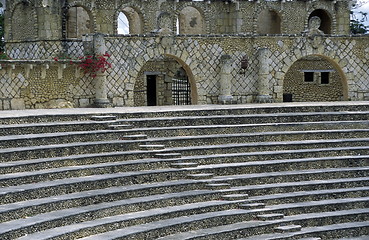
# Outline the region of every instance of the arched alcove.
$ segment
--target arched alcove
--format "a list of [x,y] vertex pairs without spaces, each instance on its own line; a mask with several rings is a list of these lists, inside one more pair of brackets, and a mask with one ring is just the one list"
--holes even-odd
[[338,101],[347,100],[348,96],[347,88],[347,80],[341,68],[335,63],[327,57],[318,55],[311,55],[302,58],[293,63],[285,75],[283,85],[284,94],[283,95],[283,102],[297,102],[320,101]]
[[13,40],[32,40],[36,38],[37,38],[38,34],[37,25],[37,15],[35,14],[35,10],[34,6],[27,2],[24,2],[17,4],[14,9],[11,20],[11,27],[12,31],[11,33]]
[[148,106],[177,105],[188,105],[197,103],[197,95],[196,84],[194,84],[194,78],[188,66],[181,60],[173,56],[168,56],[159,57],[148,61],[142,67],[134,84],[134,91],[133,95],[134,101],[134,106]]
[[117,30],[118,34],[142,34],[143,32],[143,23],[142,18],[139,13],[138,11],[131,7],[125,7],[118,15],[118,28]]
[[204,19],[201,13],[196,8],[189,6],[181,10],[178,16],[178,27],[177,32],[180,34],[203,34],[204,32],[205,26]]
[[321,25],[319,28],[320,30],[324,32],[324,34],[331,34],[332,32],[332,20],[329,14],[326,10],[320,9],[316,9],[318,10],[314,10],[309,16],[308,21],[313,17],[316,16],[320,18],[321,20]]
[[68,7],[66,18],[67,16],[66,23],[66,34],[67,38],[82,38],[82,35],[87,34],[93,32],[93,23],[92,18],[87,10],[81,6],[74,6],[69,8]]
[[257,33],[260,34],[281,34],[281,19],[279,15],[276,11],[268,9],[264,9],[266,10],[261,11],[258,17],[257,24],[258,28],[257,29]]

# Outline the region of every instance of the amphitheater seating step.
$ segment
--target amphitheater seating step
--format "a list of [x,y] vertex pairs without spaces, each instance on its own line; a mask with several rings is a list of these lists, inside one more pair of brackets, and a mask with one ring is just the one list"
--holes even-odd
[[112,120],[116,120],[117,118],[117,116],[109,115],[101,115],[97,116],[91,116],[91,120],[98,121],[103,121]]
[[285,226],[280,226],[273,229],[277,232],[283,233],[288,232],[296,232],[301,231],[302,227],[301,225],[287,225]]
[[257,219],[259,220],[266,221],[275,220],[284,218],[285,215],[283,214],[263,214],[261,215],[257,215]]
[[52,113],[30,115],[26,110],[13,117],[0,115],[0,239],[21,239],[25,240],[44,239],[167,239],[237,239],[241,240],[278,239],[367,239],[369,235],[369,103],[319,103],[231,106],[199,106],[200,111],[191,108],[181,111],[168,108],[137,109],[133,108],[123,111],[119,109],[89,110],[68,114]]

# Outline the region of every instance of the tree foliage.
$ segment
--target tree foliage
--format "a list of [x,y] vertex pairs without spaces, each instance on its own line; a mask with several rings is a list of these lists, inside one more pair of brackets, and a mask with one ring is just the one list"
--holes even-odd
[[0,9],[1,7],[0,14],[0,52],[3,52],[4,50],[4,44],[5,46],[4,37],[4,16],[3,5],[0,1]]
[[[368,3],[368,0],[356,0],[356,1],[352,7],[350,25],[350,29],[352,34],[365,34],[369,32],[369,27],[366,23],[368,19],[368,14],[367,12],[359,11],[357,10],[359,9],[367,3]],[[356,10],[355,12],[352,10]]]
[[[352,18],[350,22],[350,29],[352,34],[364,34],[368,32],[369,30],[369,26],[365,25],[365,23],[367,20],[367,14],[369,13],[361,12],[356,13],[356,15],[355,17],[353,12],[351,12]],[[357,16],[360,15],[359,17]]]

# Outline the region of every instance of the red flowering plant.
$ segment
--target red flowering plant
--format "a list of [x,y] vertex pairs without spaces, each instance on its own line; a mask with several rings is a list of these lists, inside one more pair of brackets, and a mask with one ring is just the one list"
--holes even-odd
[[70,63],[78,65],[84,72],[85,74],[89,74],[94,78],[96,77],[99,72],[103,73],[113,66],[112,65],[107,59],[111,56],[107,53],[103,54],[105,55],[93,55],[93,54],[80,57],[76,60],[74,60],[69,57],[64,55],[60,56],[54,58],[55,61],[64,60],[69,60]]
[[107,53],[103,54],[105,55],[89,55],[82,57],[78,59],[82,61],[78,63],[77,63],[82,70],[83,70],[85,74],[90,74],[94,79],[97,75],[98,72],[103,73],[113,66],[112,65],[107,59],[111,56]]

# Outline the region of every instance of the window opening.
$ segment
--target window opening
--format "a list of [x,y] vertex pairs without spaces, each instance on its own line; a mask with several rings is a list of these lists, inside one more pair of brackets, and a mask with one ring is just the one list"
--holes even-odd
[[329,84],[329,77],[330,73],[328,72],[321,72],[321,84]]
[[314,82],[314,72],[304,72],[304,81],[307,82]]

